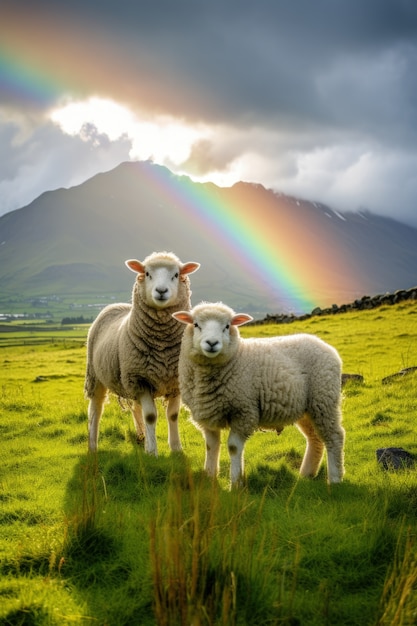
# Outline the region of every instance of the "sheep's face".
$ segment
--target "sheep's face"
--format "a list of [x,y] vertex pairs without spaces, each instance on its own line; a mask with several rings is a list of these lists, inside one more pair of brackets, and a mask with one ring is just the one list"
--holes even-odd
[[187,281],[187,275],[194,272],[199,268],[199,264],[194,262],[183,264],[169,261],[167,257],[160,260],[155,259],[151,262],[141,262],[134,260],[126,261],[126,265],[133,271],[138,272],[137,281],[142,283],[143,295],[146,304],[155,308],[162,309],[175,305],[178,299],[180,286],[181,282]]
[[183,311],[172,314],[177,320],[190,325],[188,333],[192,332],[192,355],[197,358],[202,356],[208,359],[224,362],[228,360],[234,352],[234,346],[237,345],[237,340],[239,333],[236,327],[252,320],[251,316],[244,314],[235,314],[230,308],[219,303],[217,304],[205,304],[199,305],[190,312]]
[[179,280],[180,275],[178,266],[146,266],[144,277],[140,276],[138,278],[139,281],[144,280],[144,285],[145,299],[148,305],[158,308],[165,308],[175,304],[178,296]]

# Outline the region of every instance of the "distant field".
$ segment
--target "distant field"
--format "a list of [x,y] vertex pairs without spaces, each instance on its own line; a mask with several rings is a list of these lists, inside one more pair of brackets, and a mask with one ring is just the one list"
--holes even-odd
[[80,345],[84,344],[88,330],[88,325],[74,325],[62,326],[50,325],[40,322],[29,322],[25,324],[14,323],[0,324],[0,348],[25,345],[40,345],[50,343],[76,344]]
[[417,468],[383,471],[376,461],[376,449],[390,446],[403,447],[417,457],[417,374],[414,370],[383,385],[382,378],[417,365],[417,302],[408,302],[367,311],[312,318],[287,325],[241,327],[243,336],[311,332],[337,347],[344,361],[344,372],[363,375],[364,383],[349,382],[344,389],[343,411],[346,434],[346,481],[329,488],[324,466],[316,480],[299,479],[298,470],[304,449],[303,436],[291,426],[281,434],[258,432],[246,445],[247,488],[239,492],[229,492],[229,460],[223,445],[219,483],[213,484],[203,476],[204,446],[201,435],[189,421],[187,410],[182,408],[180,422],[184,454],[169,454],[166,423],[161,414],[157,427],[159,458],[150,458],[136,443],[130,417],[112,397],[101,422],[98,457],[87,456],[87,404],[83,397],[86,326],[62,328],[57,324],[0,329],[0,625],[45,626],[77,625],[142,626],[200,625],[403,626],[417,623]]
[[59,324],[64,317],[76,317],[81,315],[87,318],[94,318],[103,306],[116,301],[129,302],[131,295],[130,291],[121,293],[112,293],[90,296],[83,294],[78,295],[74,294],[54,296],[40,296],[26,297],[15,295],[0,294],[0,315],[20,315],[25,314],[32,318],[37,317],[39,322]]

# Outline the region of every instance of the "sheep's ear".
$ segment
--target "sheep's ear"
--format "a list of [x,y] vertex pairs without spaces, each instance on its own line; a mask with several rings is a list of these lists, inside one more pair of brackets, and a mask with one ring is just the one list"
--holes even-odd
[[193,320],[192,316],[189,312],[185,311],[179,311],[172,314],[172,315],[176,320],[185,324],[193,324]]
[[125,261],[126,266],[132,271],[137,273],[140,274],[144,274],[146,270],[145,271],[145,266],[139,261],[134,259],[130,259]]
[[234,326],[239,326],[244,324],[253,320],[253,317],[247,314],[241,313],[242,314],[237,314],[233,316],[230,323]]
[[199,263],[195,262],[190,262],[183,264],[180,270],[180,276],[184,276],[193,273],[199,269],[200,265]]

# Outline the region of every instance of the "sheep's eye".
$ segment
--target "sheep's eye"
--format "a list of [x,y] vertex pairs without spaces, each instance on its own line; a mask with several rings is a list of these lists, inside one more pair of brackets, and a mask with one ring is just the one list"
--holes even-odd
[[227,324],[224,329],[225,331],[229,329],[230,328],[230,324]]
[[147,271],[146,270],[145,276],[150,278],[150,273]]
[[173,280],[178,278],[179,274],[180,273],[176,272],[172,279]]
[[194,322],[194,327],[196,328],[200,328],[197,322]]

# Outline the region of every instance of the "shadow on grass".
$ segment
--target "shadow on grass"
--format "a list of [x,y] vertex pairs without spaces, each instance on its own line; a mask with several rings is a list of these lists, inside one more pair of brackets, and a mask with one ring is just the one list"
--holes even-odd
[[182,476],[182,469],[185,459],[180,453],[167,458],[155,458],[145,454],[143,450],[135,447],[131,455],[122,455],[116,451],[100,451],[96,454],[88,454],[80,459],[68,484],[65,507],[67,519],[62,571],[74,587],[83,604],[89,608],[87,618],[103,623],[120,625],[155,624],[152,607],[153,600],[149,556],[149,518],[166,492],[168,484],[176,474]]
[[[66,502],[67,528],[64,548],[62,573],[86,608],[86,618],[109,624],[126,625],[226,624],[249,623],[278,623],[273,616],[279,613],[281,624],[296,624],[286,608],[276,608],[277,593],[270,594],[270,586],[276,587],[275,581],[270,577],[271,555],[265,548],[266,537],[262,525],[263,496],[252,495],[246,490],[231,493],[222,489],[202,472],[192,472],[186,457],[180,453],[155,459],[136,449],[128,456],[106,451],[81,458],[68,485]],[[277,568],[280,554],[278,549],[273,559]]]
[[[267,463],[252,464],[245,489],[229,492],[206,477],[202,471],[192,472],[187,458],[182,454],[153,458],[134,445],[130,454],[104,450],[80,458],[67,485],[65,501],[65,534],[62,547],[53,550],[47,538],[41,551],[38,547],[1,564],[0,573],[7,577],[35,577],[41,587],[49,580],[66,589],[81,613],[73,623],[156,626],[266,624],[322,624],[379,623],[376,616],[394,614],[399,601],[410,614],[410,598],[415,585],[417,555],[414,534],[405,547],[399,531],[404,518],[403,538],[410,519],[415,519],[417,497],[413,481],[391,488],[382,481],[373,486],[351,483],[328,486],[324,467],[315,480],[301,479],[292,464],[293,452],[275,469]],[[10,611],[4,624],[55,624],[50,606],[35,598]],[[8,516],[0,517],[0,523],[10,523]]]
[[0,624],[6,626],[38,626],[50,624],[49,614],[40,606],[33,603],[27,605],[23,604],[19,607],[9,612],[5,621],[0,620]]
[[[376,488],[349,483],[327,486],[323,468],[315,480],[300,479],[289,458],[276,469],[263,462],[251,467],[245,489],[227,492],[200,472],[192,472],[186,457],[180,453],[154,459],[135,446],[129,456],[106,450],[80,458],[68,483],[65,502],[66,528],[62,554],[54,569],[82,608],[81,623],[93,621],[101,624],[154,626],[265,624],[295,624],[352,623],[348,620],[365,618],[370,625],[377,612],[385,578],[398,548],[398,524],[386,524],[387,519],[393,519],[394,494],[383,494]],[[403,588],[401,576],[411,585],[410,571],[405,577],[397,568],[394,588],[384,592],[386,601],[379,613],[388,612]],[[32,572],[35,565],[44,576],[51,573],[50,558],[44,558],[39,563],[21,558],[18,573]],[[37,606],[25,614],[28,621],[10,621],[15,624],[43,623]],[[411,514],[404,495],[398,516]],[[414,564],[412,546],[407,557]]]

